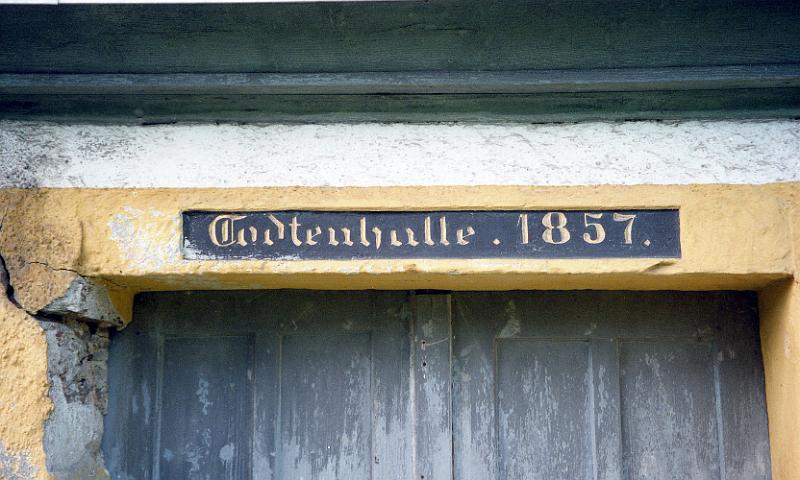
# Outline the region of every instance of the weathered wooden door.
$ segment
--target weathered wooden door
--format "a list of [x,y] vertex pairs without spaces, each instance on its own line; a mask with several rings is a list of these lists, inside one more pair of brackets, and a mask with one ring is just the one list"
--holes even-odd
[[106,422],[105,451],[108,467],[119,478],[151,479],[331,479],[408,478],[412,467],[410,447],[410,324],[405,293],[345,293],[272,291],[268,292],[195,292],[143,295],[136,299],[136,322],[114,338],[110,362],[111,404]]
[[133,324],[113,338],[109,363],[110,399],[103,444],[106,462],[115,479],[353,479],[481,480],[530,479],[769,479],[769,452],[754,299],[748,294],[593,292],[542,292],[419,294],[400,292],[341,292],[273,291],[269,292],[194,292],[149,294],[138,296]]
[[763,375],[757,331],[757,312],[754,294],[704,293],[586,292],[465,293],[453,294],[453,427],[455,478],[462,480],[585,480],[761,480],[771,478]]

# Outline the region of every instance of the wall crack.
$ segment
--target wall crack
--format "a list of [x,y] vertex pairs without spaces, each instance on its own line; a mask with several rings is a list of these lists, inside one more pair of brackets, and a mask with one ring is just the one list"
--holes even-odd
[[[52,311],[28,312],[15,298],[13,285],[4,258],[0,254],[0,288],[14,307],[23,311],[43,329],[47,343],[49,395],[54,407],[44,426],[44,441],[45,461],[48,472],[55,480],[104,480],[110,478],[105,466],[101,449],[103,430],[103,417],[106,411],[108,391],[107,374],[107,363],[109,344],[109,322],[92,323],[74,313],[66,312],[62,314]],[[0,477],[12,480],[25,480],[34,478],[32,468],[26,463],[24,454],[10,456],[0,444]],[[79,279],[84,279],[74,270],[52,268],[44,262],[26,262],[41,265],[55,271],[68,271],[76,274]]]
[[81,274],[77,271],[73,269],[63,268],[58,268],[50,266],[47,262],[33,261],[24,261],[24,264],[32,264],[41,265],[52,271],[57,271],[70,272],[80,276]]
[[[22,307],[16,299],[14,294],[13,287],[11,284],[10,275],[7,269],[5,261],[1,253],[0,255],[0,284],[7,299],[17,308],[22,309]],[[0,229],[2,226],[0,223]]]

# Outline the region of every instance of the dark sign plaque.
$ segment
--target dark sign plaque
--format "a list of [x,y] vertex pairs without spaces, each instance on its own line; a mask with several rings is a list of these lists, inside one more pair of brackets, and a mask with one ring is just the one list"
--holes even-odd
[[465,211],[382,212],[284,211],[225,212],[193,211],[183,213],[183,252],[186,259],[218,259],[311,260],[493,258],[532,259],[579,258],[680,258],[679,210],[674,209],[655,210]]

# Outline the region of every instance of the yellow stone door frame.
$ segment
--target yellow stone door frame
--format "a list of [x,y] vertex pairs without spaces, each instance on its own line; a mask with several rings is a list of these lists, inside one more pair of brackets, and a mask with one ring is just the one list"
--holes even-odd
[[[757,185],[529,187],[264,188],[213,189],[0,189],[0,249],[10,274],[17,301],[29,312],[35,312],[63,296],[76,277],[87,278],[105,286],[124,319],[130,320],[133,295],[142,291],[205,289],[251,289],[292,288],[327,289],[566,290],[577,289],[638,290],[751,290],[759,292],[762,344],[765,369],[773,474],[776,480],[800,478],[800,285],[797,274],[800,263],[800,183]],[[183,210],[245,211],[250,210],[332,210],[351,211],[498,210],[637,209],[642,208],[680,208],[682,258],[674,259],[583,259],[533,260],[527,259],[431,260],[423,259],[335,261],[185,260],[181,252]]]

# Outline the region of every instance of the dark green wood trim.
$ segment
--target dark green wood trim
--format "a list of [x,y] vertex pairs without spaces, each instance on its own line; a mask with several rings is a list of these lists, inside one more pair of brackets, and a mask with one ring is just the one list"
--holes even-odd
[[431,0],[427,1],[173,5],[0,6],[0,118],[137,122],[208,121],[572,121],[590,119],[752,118],[800,116],[800,2],[773,0],[554,0]]
[[594,92],[528,94],[462,94],[318,95],[0,95],[0,118],[23,120],[32,120],[144,123],[167,123],[183,121],[264,122],[408,121],[413,122],[442,121],[476,121],[565,122],[595,120],[712,118],[800,118],[800,87],[754,89],[750,88],[672,91]]
[[62,95],[81,94],[100,95],[123,94],[217,94],[235,95],[286,94],[342,95],[397,94],[442,94],[453,93],[502,94],[575,92],[621,92],[671,90],[754,88],[800,87],[800,64],[754,66],[744,65],[713,67],[683,67],[644,69],[515,71],[501,72],[367,72],[328,74],[31,74],[0,74],[0,94],[33,95]]
[[781,0],[432,0],[424,1],[180,5],[108,5],[0,6],[0,73],[330,73],[353,72],[566,70],[576,69],[643,68],[800,63],[800,2]]

